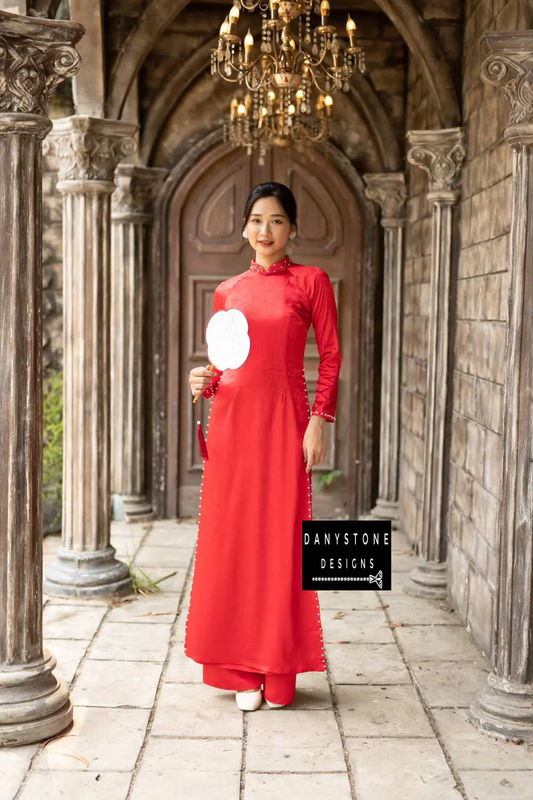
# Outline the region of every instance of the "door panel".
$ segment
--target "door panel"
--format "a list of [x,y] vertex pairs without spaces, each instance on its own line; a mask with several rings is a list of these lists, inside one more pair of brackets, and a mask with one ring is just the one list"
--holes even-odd
[[[313,503],[315,518],[332,518],[345,515],[348,504],[348,477],[357,454],[357,443],[346,431],[359,429],[357,418],[358,398],[354,381],[359,343],[359,303],[355,302],[362,258],[360,214],[355,198],[335,169],[317,153],[312,161],[291,150],[272,150],[261,167],[243,151],[230,150],[227,145],[206,155],[192,170],[174,196],[169,213],[169,273],[168,408],[167,515],[180,517],[197,515],[202,467],[196,432],[196,419],[200,419],[205,432],[210,402],[202,398],[193,405],[188,382],[189,371],[195,366],[207,364],[204,330],[207,319],[212,315],[213,291],[222,280],[246,270],[254,253],[241,234],[241,220],[247,196],[255,183],[272,180],[286,183],[294,193],[298,204],[298,237],[286,250],[296,262],[323,267],[330,276],[337,301],[342,359],[336,422],[325,426],[328,443],[328,460],[313,468]],[[311,326],[306,349],[305,368],[310,408],[314,402],[319,358],[314,332]],[[330,486],[319,490],[320,475],[334,470],[343,470]]]

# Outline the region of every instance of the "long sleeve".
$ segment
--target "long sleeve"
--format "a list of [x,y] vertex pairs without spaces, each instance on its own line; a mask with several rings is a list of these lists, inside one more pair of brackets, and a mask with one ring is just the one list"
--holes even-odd
[[329,422],[335,422],[338,390],[338,379],[341,366],[341,356],[338,332],[338,316],[335,296],[329,275],[323,270],[319,268],[313,286],[312,304],[311,308],[312,316],[311,321],[314,329],[319,355],[318,377],[315,398],[311,413],[323,417]]
[[[215,368],[213,379],[202,393],[205,398],[211,398],[216,392],[217,387],[223,373],[224,372]],[[220,310],[224,310],[224,300],[221,292],[218,287],[214,290],[213,301],[213,314]],[[207,329],[208,320],[205,327]],[[205,329],[204,331],[204,340],[205,338]]]

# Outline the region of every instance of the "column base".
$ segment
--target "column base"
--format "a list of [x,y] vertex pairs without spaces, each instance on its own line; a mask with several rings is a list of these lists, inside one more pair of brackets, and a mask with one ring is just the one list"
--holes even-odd
[[399,501],[390,501],[378,498],[376,504],[365,518],[370,520],[375,519],[380,520],[391,521],[391,526],[392,530],[397,530],[400,528],[399,505]]
[[102,550],[89,552],[76,552],[61,547],[58,552],[58,560],[50,564],[46,570],[43,587],[45,593],[53,596],[64,597],[83,597],[87,598],[103,596],[121,596],[133,593],[130,572],[128,566],[115,558],[116,550],[112,545]]
[[25,745],[41,741],[54,736],[65,730],[72,723],[73,711],[69,688],[66,683],[56,678],[53,674],[57,662],[55,656],[45,650],[42,657],[34,662],[12,666],[0,666],[0,748]]
[[155,515],[150,504],[145,496],[131,496],[116,494],[113,497],[113,519],[125,521],[131,523],[137,523],[151,521],[155,519]]
[[533,684],[518,684],[499,677],[493,671],[488,677],[487,684],[475,697],[470,707],[469,718],[473,725],[481,731],[506,739],[520,739],[528,743],[533,743]]
[[438,599],[447,597],[447,562],[429,561],[420,556],[416,565],[409,575],[407,580],[403,587],[404,592],[413,596]]

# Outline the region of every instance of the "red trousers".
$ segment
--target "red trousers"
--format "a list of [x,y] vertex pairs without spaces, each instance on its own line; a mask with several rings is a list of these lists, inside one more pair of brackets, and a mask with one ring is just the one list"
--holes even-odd
[[263,673],[233,669],[213,664],[203,664],[203,682],[217,688],[239,691],[258,688],[264,683],[264,698],[273,703],[282,704],[289,704],[293,702],[296,684],[296,673]]

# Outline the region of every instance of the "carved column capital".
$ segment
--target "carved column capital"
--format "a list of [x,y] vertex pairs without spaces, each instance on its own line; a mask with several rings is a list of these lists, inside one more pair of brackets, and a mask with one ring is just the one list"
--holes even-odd
[[405,225],[405,207],[407,196],[404,173],[369,173],[362,176],[366,184],[365,195],[379,205],[381,209],[381,223],[383,227],[399,227]]
[[484,46],[490,53],[483,63],[481,69],[481,78],[486,83],[501,88],[510,106],[510,125],[533,122],[533,31],[503,33],[489,32],[485,34],[482,41]]
[[114,220],[137,222],[150,221],[153,215],[155,203],[163,183],[168,173],[167,169],[151,168],[133,164],[119,164],[115,176],[116,189],[112,197],[112,216]]
[[457,202],[459,185],[462,165],[465,158],[464,137],[464,130],[458,127],[449,129],[409,131],[406,136],[411,147],[407,154],[408,162],[425,170],[429,176],[430,200],[435,202],[452,203]]
[[80,66],[80,57],[74,46],[84,34],[84,28],[80,24],[28,18],[0,11],[0,112],[34,114],[47,117],[49,100],[57,85],[66,78],[76,74]]
[[[72,116],[54,120],[53,130],[45,143],[45,151],[48,143],[58,164],[59,174],[58,190],[72,191],[74,187],[68,186],[70,182],[88,181],[113,182],[116,168],[121,160],[137,152],[137,144],[133,136],[138,129],[135,124],[114,120],[96,118],[85,116]],[[62,182],[69,182],[62,187]]]

